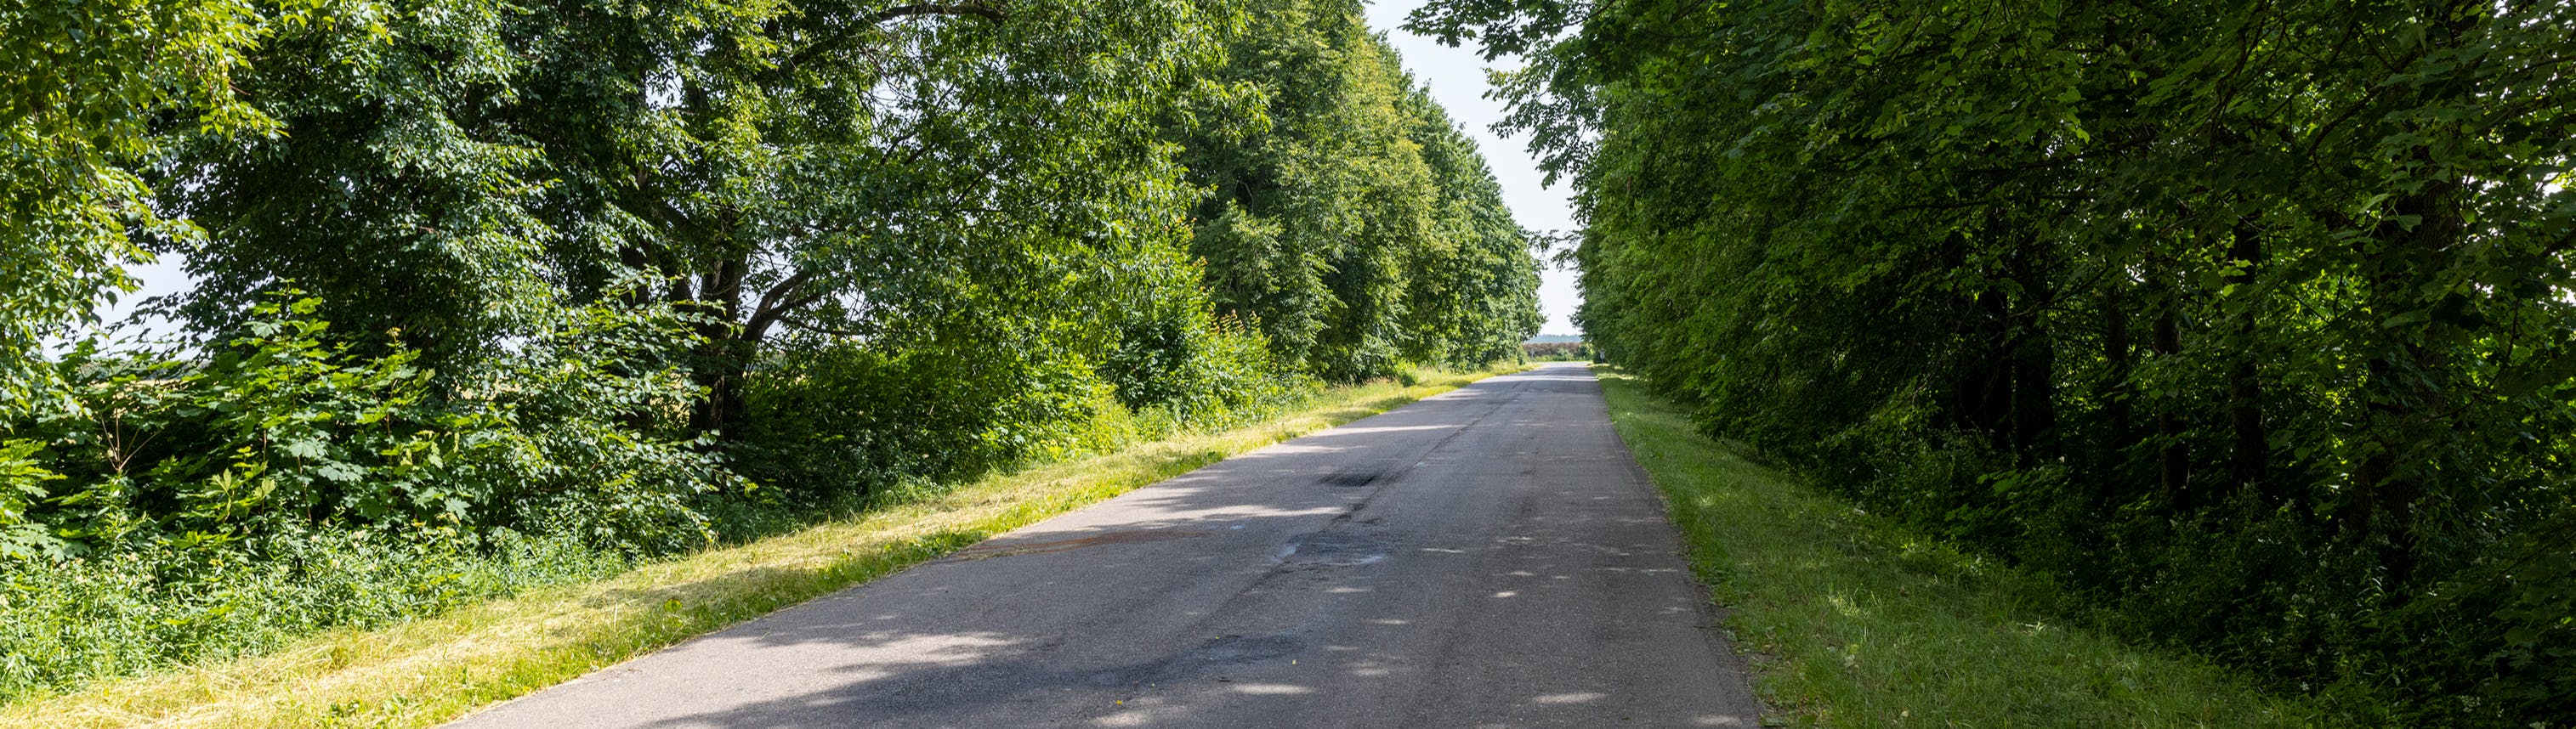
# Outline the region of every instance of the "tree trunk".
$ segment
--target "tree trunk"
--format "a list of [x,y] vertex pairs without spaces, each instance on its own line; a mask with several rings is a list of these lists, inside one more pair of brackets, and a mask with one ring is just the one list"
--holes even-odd
[[2105,467],[2124,461],[2123,454],[2136,443],[2133,402],[2134,395],[2130,380],[2134,366],[2125,280],[2113,280],[2104,290],[2101,303],[2106,387],[2104,414],[2108,435]]
[[[2287,502],[2283,494],[2272,494],[2267,487],[2270,456],[2267,430],[2261,405],[2262,394],[2255,343],[2259,341],[2258,306],[2250,302],[2238,313],[2236,325],[2237,354],[2229,369],[2229,416],[2232,439],[2231,477],[2239,487],[2250,487],[2276,505]],[[2251,287],[2256,278],[2256,269],[2262,262],[2261,232],[2250,216],[2240,219],[2234,230],[2230,255],[2242,267],[2226,279],[2236,287],[2240,296],[2252,297]]]
[[2012,439],[2019,462],[2025,467],[2055,460],[2059,451],[2056,441],[2057,421],[2055,406],[2055,342],[2040,311],[2052,297],[2053,290],[2048,271],[2030,256],[2020,258],[2016,277],[2026,299],[2022,306],[2028,311],[2028,317],[2009,320],[2013,335],[2011,409]]
[[1978,359],[1959,371],[1957,401],[1959,423],[1992,443],[2009,445],[2009,427],[2012,402],[2013,345],[2009,323],[2009,304],[2001,290],[1990,290],[1979,295],[1975,303],[1976,321],[1970,325],[1970,340],[1983,344],[1968,353]]
[[[2160,491],[2167,504],[2179,512],[2193,509],[2189,490],[2189,452],[2183,437],[2184,426],[2179,413],[2179,398],[2165,395],[2157,397],[2158,407],[2156,417],[2157,457]],[[2150,347],[2160,358],[2179,355],[2179,322],[2180,294],[2169,281],[2159,281],[2158,309],[2153,324]],[[2160,277],[2173,275],[2169,270],[2150,273]]]
[[710,319],[699,330],[705,341],[692,368],[694,382],[708,393],[691,412],[690,429],[695,432],[723,437],[737,437],[748,412],[743,393],[743,380],[758,344],[742,326],[744,274],[749,265],[747,252],[740,252],[713,262],[701,276],[696,303],[705,309],[701,313]]
[[[2368,376],[2361,389],[2367,418],[2359,438],[2373,444],[2352,474],[2353,492],[2337,515],[2348,538],[2375,549],[2393,584],[2404,584],[2411,576],[2417,554],[2411,512],[2427,486],[2427,476],[2447,426],[2429,415],[2451,398],[2450,360],[2438,344],[2452,325],[2437,317],[2413,324],[2380,329],[2385,341],[2366,365]],[[2376,232],[2383,245],[2364,263],[2370,274],[2372,317],[2387,317],[2440,305],[2440,300],[2427,300],[2420,284],[2445,270],[2447,251],[2466,231],[2460,214],[2462,186],[2439,179],[2395,203],[2391,219]],[[2417,221],[2410,228],[2394,221],[2409,218]]]

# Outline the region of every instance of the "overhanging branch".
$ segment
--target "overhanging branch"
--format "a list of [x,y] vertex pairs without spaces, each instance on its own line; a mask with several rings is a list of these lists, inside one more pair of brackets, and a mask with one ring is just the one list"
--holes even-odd
[[859,18],[842,32],[824,39],[789,57],[784,66],[793,67],[811,60],[816,57],[841,50],[865,30],[893,21],[907,18],[945,16],[952,17],[974,17],[997,23],[1005,21],[1008,15],[999,4],[983,2],[961,2],[957,3],[916,3],[893,6]]

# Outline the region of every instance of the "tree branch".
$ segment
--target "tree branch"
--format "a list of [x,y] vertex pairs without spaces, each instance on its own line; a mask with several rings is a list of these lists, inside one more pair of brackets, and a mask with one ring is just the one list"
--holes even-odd
[[959,3],[921,3],[896,6],[868,16],[861,21],[863,25],[874,25],[901,18],[938,15],[955,16],[976,16],[998,23],[1006,19],[1004,12],[994,5],[982,2],[963,2]]
[[791,68],[809,61],[818,56],[837,51],[845,47],[862,31],[899,19],[936,16],[963,17],[977,17],[997,24],[1007,19],[1007,14],[999,4],[978,1],[949,3],[915,3],[894,6],[862,17],[842,32],[824,39],[792,55],[780,66]]
[[767,328],[781,319],[790,311],[810,304],[820,299],[821,295],[792,296],[795,292],[803,287],[813,279],[810,270],[799,270],[763,293],[744,327],[747,336],[755,339],[761,336]]

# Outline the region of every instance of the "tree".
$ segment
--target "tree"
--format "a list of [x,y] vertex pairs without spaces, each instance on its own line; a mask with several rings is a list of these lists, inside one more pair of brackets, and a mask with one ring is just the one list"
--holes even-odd
[[1098,267],[1141,229],[1163,224],[1173,170],[1147,124],[1179,93],[1174,76],[1201,56],[1204,25],[1224,22],[1224,8],[1170,0],[946,4],[699,2],[646,8],[578,2],[512,6],[441,1],[387,7],[383,16],[340,16],[264,48],[246,94],[281,119],[287,135],[251,149],[201,148],[181,206],[214,232],[192,263],[207,281],[186,307],[200,328],[223,331],[248,299],[289,279],[331,301],[327,317],[368,333],[399,329],[435,366],[467,366],[548,307],[605,297],[631,274],[654,282],[631,290],[704,316],[694,378],[710,395],[690,416],[699,431],[726,432],[741,422],[743,376],[780,326],[895,343],[958,327],[977,327],[1046,305],[1065,277]]
[[1487,362],[1516,354],[1510,332],[1535,318],[1535,264],[1523,235],[1510,222],[1481,159],[1403,72],[1393,51],[1363,26],[1356,2],[1283,0],[1258,6],[1250,26],[1232,41],[1229,62],[1211,78],[1215,84],[1251,86],[1265,96],[1268,126],[1257,129],[1180,130],[1191,181],[1208,189],[1191,251],[1207,262],[1209,287],[1219,309],[1256,322],[1284,360],[1331,380],[1350,381],[1388,375],[1406,359],[1429,363]]
[[1414,119],[1413,138],[1437,188],[1432,237],[1409,252],[1405,357],[1414,361],[1463,365],[1480,365],[1520,357],[1521,343],[1538,333],[1544,322],[1536,297],[1539,275],[1533,234],[1520,228],[1501,199],[1501,189],[1474,144],[1419,86],[1406,94],[1406,110]]
[[[2387,700],[2401,723],[2510,724],[2568,713],[2570,626],[2531,618],[2564,605],[2576,573],[2522,570],[2509,579],[2481,564],[2538,564],[2576,510],[2576,487],[2566,476],[2576,316],[2568,307],[2576,211],[2564,174],[2576,157],[2568,9],[2548,4],[2131,2],[2065,8],[2009,3],[1974,7],[1445,0],[1415,18],[1419,28],[1531,61],[1507,79],[1517,129],[1579,188],[1587,334],[1696,410],[1705,427],[1793,458],[1851,496],[2064,578],[2119,608],[2128,622],[2278,678]],[[2450,639],[2429,659],[2419,649],[2431,633]],[[2402,652],[2419,670],[2383,669]]]
[[[116,2],[27,2],[0,11],[0,63],[13,70],[0,79],[0,219],[0,418],[29,404],[47,375],[36,360],[40,343],[113,293],[132,289],[122,267],[147,259],[130,234],[140,229],[184,239],[195,231],[151,204],[152,191],[138,171],[151,162],[171,131],[215,136],[254,135],[273,129],[266,119],[231,95],[231,75],[258,34],[250,4],[225,0],[123,0]],[[164,125],[181,106],[192,110],[179,130]]]

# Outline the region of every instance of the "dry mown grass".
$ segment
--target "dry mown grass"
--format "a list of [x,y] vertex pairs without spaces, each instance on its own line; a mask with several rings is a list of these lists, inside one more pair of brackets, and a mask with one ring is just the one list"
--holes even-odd
[[1003,532],[1213,463],[1225,457],[1384,411],[1494,373],[1438,374],[1411,386],[1383,384],[1333,390],[1308,408],[1249,427],[1144,444],[1119,453],[989,477],[926,500],[891,506],[782,536],[644,566],[602,581],[540,590],[384,628],[326,633],[276,653],[149,677],[111,682],[65,696],[23,702],[0,709],[0,727],[109,727],[429,726],[691,637],[882,576]]

